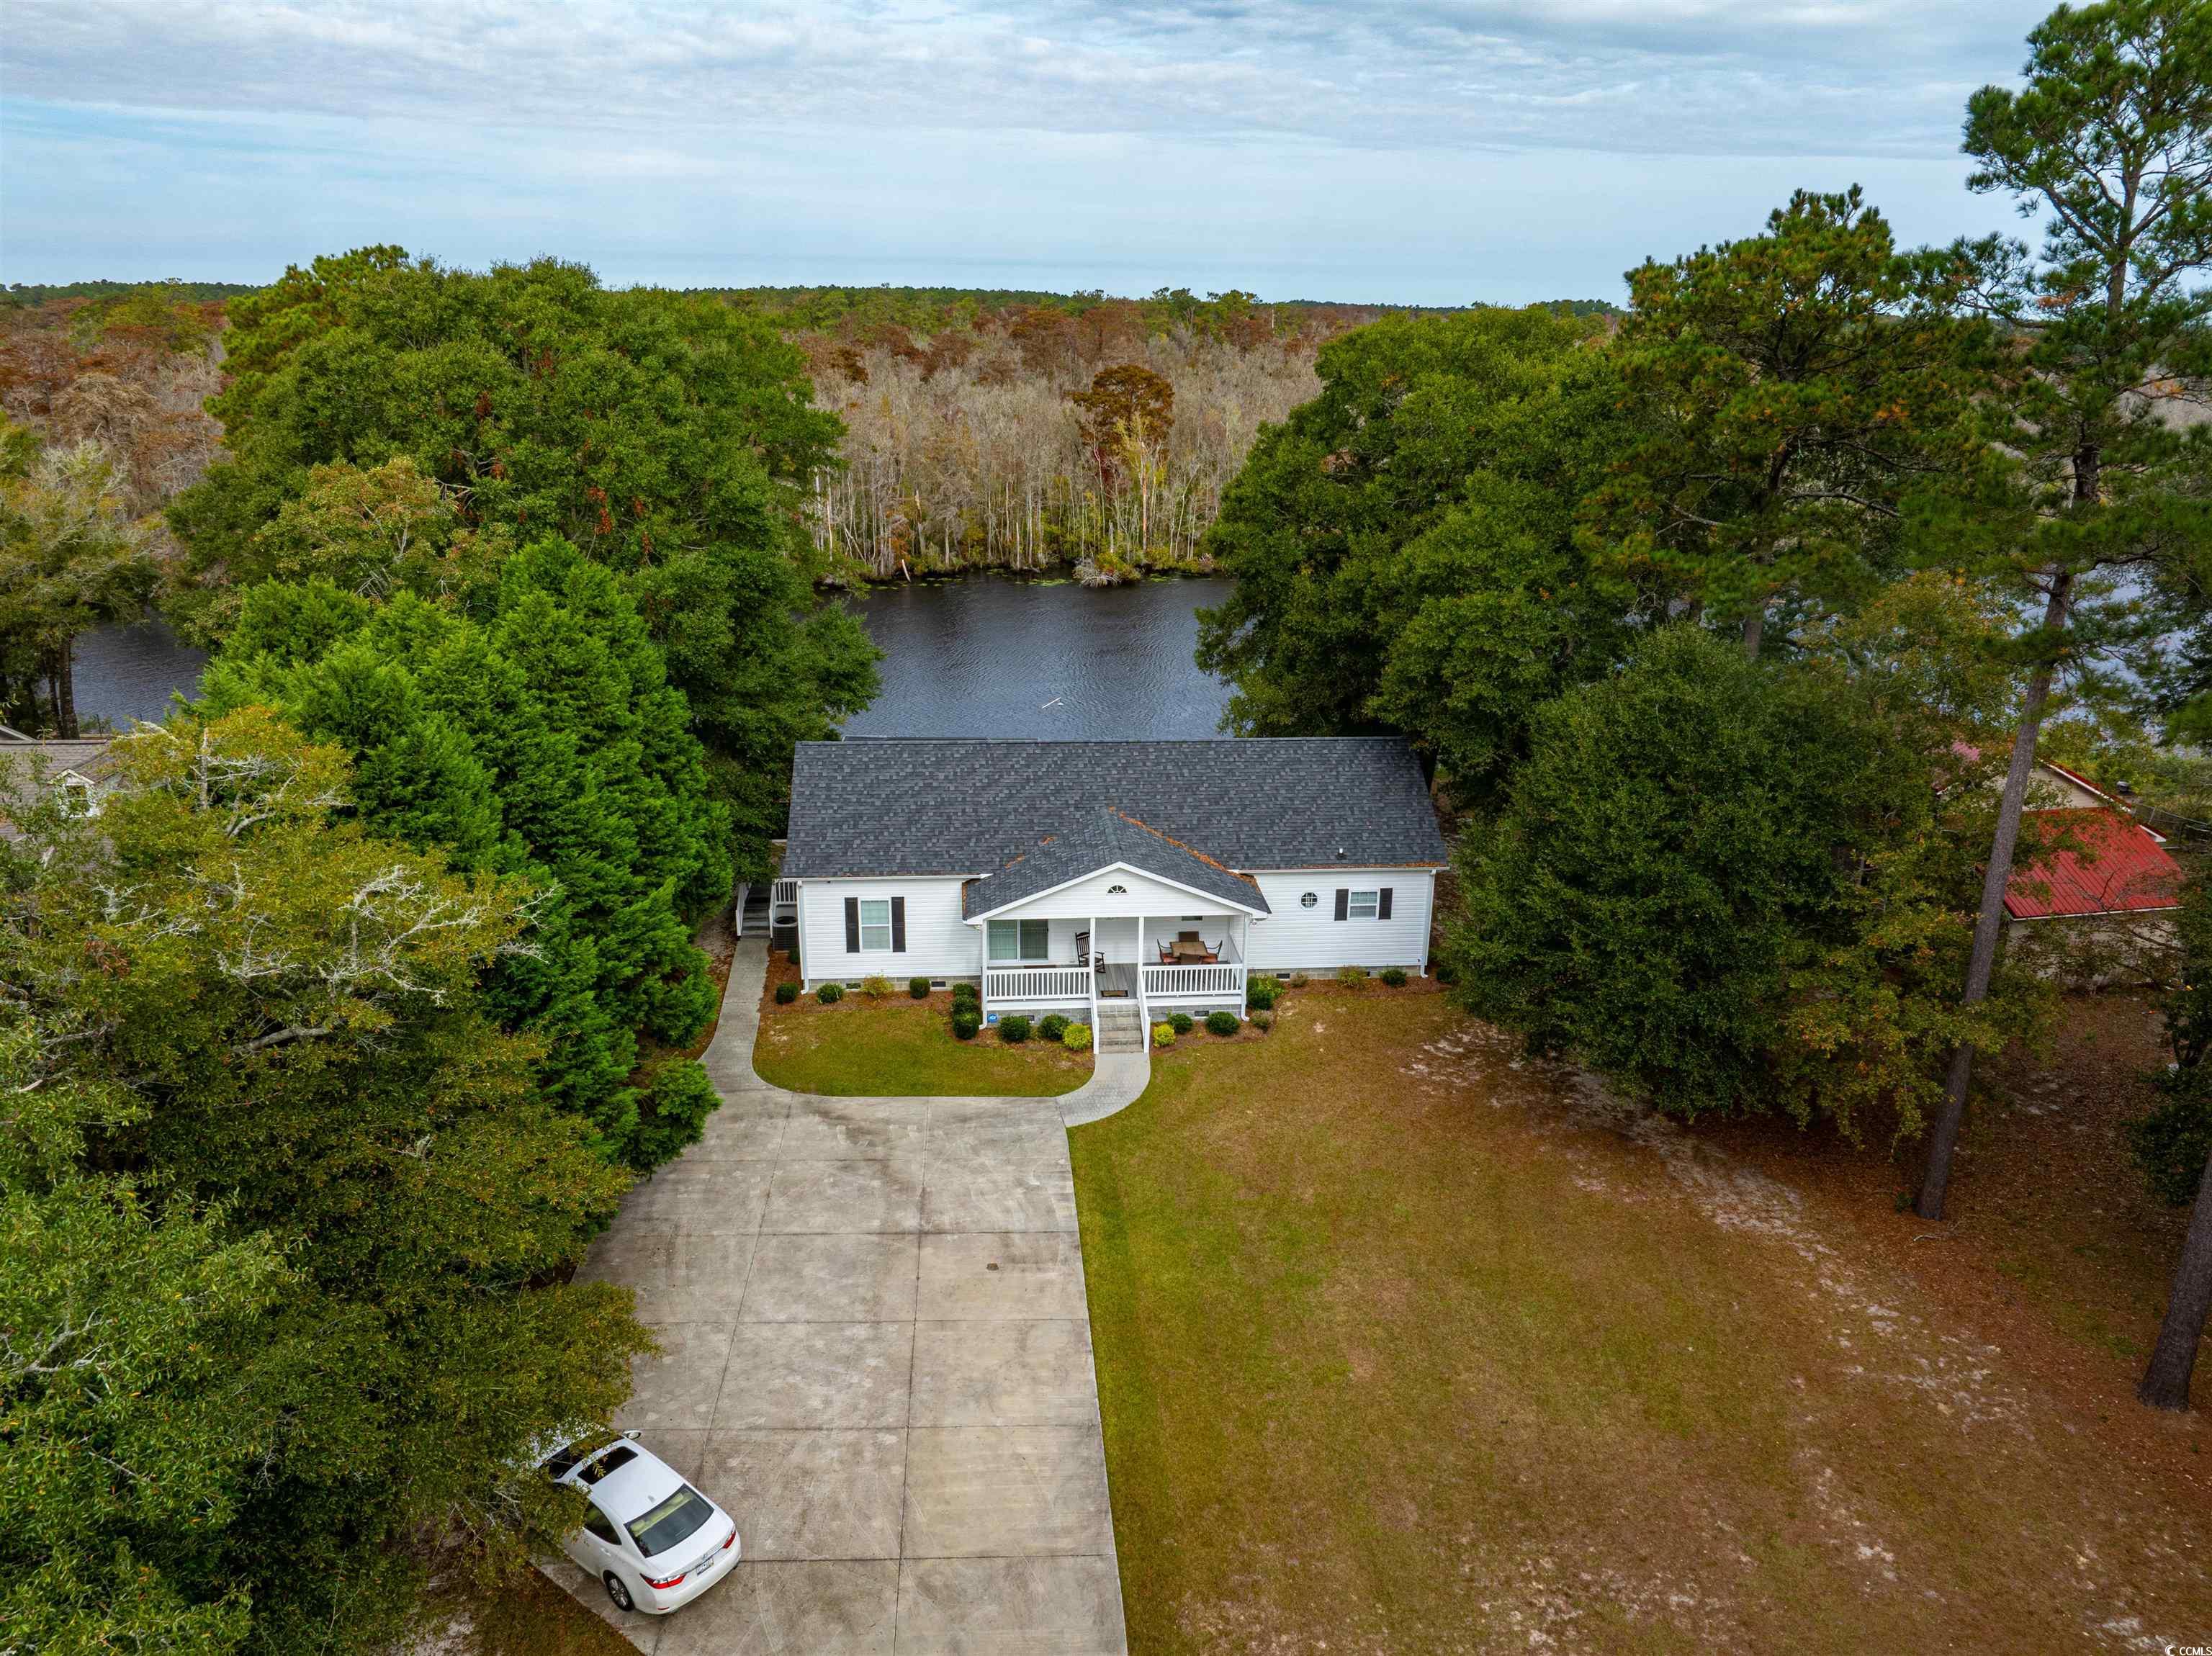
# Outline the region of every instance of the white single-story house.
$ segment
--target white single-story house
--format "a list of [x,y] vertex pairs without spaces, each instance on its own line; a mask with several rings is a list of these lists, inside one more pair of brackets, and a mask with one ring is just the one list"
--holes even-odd
[[794,938],[805,986],[884,978],[979,981],[985,1016],[1057,1011],[1095,1022],[1101,1001],[1133,1003],[1146,1022],[1164,1010],[1243,1010],[1249,974],[1332,972],[1347,965],[1425,973],[1436,875],[1448,858],[1432,803],[1414,755],[1396,737],[1129,741],[867,737],[798,744],[786,852],[770,907],[778,937]]

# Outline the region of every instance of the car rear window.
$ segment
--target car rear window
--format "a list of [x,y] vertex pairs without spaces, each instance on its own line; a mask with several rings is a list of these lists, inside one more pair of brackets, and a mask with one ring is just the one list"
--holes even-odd
[[597,1484],[614,1471],[637,1459],[637,1452],[627,1445],[617,1445],[585,1467],[580,1475],[580,1482],[586,1487]]
[[687,1483],[651,1509],[629,1523],[629,1530],[641,1555],[649,1558],[683,1543],[705,1525],[714,1512],[710,1503]]

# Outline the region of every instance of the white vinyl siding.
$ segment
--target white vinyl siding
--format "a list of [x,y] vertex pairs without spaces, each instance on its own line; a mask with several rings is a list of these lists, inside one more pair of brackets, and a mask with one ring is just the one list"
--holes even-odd
[[[1122,869],[1086,876],[1063,889],[1013,906],[1014,915],[1085,920],[1093,917],[1150,915],[1168,917],[1205,911],[1219,913],[1225,906],[1219,901]],[[990,883],[986,882],[977,890],[985,909],[996,906],[990,899]]]
[[[961,912],[961,882],[958,878],[915,877],[875,880],[803,879],[799,883],[799,939],[801,969],[809,987],[825,980],[850,981],[880,974],[900,982],[911,976],[941,978],[975,977],[981,969],[982,943],[979,931],[963,923]],[[882,902],[888,931],[888,903],[894,895],[905,898],[905,950],[847,952],[843,901],[849,896],[861,901],[864,925],[872,904]]]
[[[1249,965],[1257,972],[1330,971],[1345,965],[1425,969],[1434,877],[1430,869],[1328,869],[1255,872],[1272,913],[1250,926],[1246,952]],[[1390,918],[1358,918],[1358,893],[1378,894],[1385,886],[1393,891]],[[1335,893],[1347,890],[1347,919],[1335,919]],[[1316,901],[1309,907],[1301,902],[1304,894],[1313,893]]]

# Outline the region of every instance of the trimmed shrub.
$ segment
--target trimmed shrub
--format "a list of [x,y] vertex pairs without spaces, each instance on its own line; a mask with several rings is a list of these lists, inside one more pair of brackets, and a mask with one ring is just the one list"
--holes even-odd
[[951,1000],[956,1006],[964,1004],[980,1004],[980,991],[975,984],[963,981],[954,985],[951,991]]
[[669,1056],[648,1065],[638,1099],[639,1125],[629,1150],[631,1165],[642,1171],[665,1162],[701,1137],[705,1119],[720,1105],[720,1097],[697,1061]]
[[793,980],[786,980],[778,984],[775,991],[775,1000],[779,1004],[789,1004],[796,1001],[800,992],[800,984]]
[[931,992],[930,980],[925,976],[917,976],[909,980],[908,992],[911,998],[917,1000],[927,999]]
[[1071,1052],[1082,1052],[1091,1049],[1093,1040],[1092,1031],[1087,1024],[1070,1022],[1060,1036],[1061,1045]]
[[1036,1032],[1040,1040],[1048,1041],[1061,1040],[1071,1021],[1063,1015],[1054,1013],[1048,1014],[1038,1020],[1036,1028]]
[[834,981],[823,983],[817,990],[817,997],[819,1002],[824,1004],[833,1004],[841,999],[844,992],[842,985]]
[[1379,975],[1382,982],[1389,987],[1398,988],[1404,987],[1407,981],[1407,974],[1403,968],[1394,967],[1383,970]]
[[1450,986],[1457,981],[1458,974],[1455,968],[1448,961],[1438,961],[1431,968],[1439,985]]
[[981,1014],[971,1009],[956,1008],[951,1014],[951,1023],[955,1038],[961,1040],[971,1040],[976,1035],[981,1026]]
[[1274,1015],[1270,1011],[1255,1010],[1249,1021],[1257,1028],[1265,1031],[1272,1028]]
[[1163,1022],[1153,1026],[1152,1034],[1154,1043],[1163,1048],[1172,1046],[1175,1043],[1177,1033],[1170,1022]]
[[1177,1034],[1188,1034],[1194,1027],[1194,1021],[1189,1015],[1179,1011],[1170,1014],[1165,1021]]
[[1273,974],[1262,974],[1253,975],[1249,981],[1249,991],[1263,992],[1273,997],[1280,997],[1285,986],[1281,979]]
[[1032,1031],[1031,1021],[1024,1015],[1007,1015],[1000,1017],[995,1027],[1001,1041],[1009,1044],[1018,1044],[1028,1040]]
[[1277,994],[1273,989],[1257,985],[1248,987],[1247,998],[1249,1007],[1255,1011],[1264,1011],[1272,1010],[1275,1003]]
[[1242,1026],[1237,1014],[1225,1010],[1218,1010],[1210,1013],[1206,1019],[1206,1028],[1214,1035],[1225,1037],[1234,1035]]
[[1370,979],[1370,974],[1366,968],[1358,966],[1348,965],[1339,968],[1335,975],[1340,983],[1350,986],[1354,986],[1365,983]]
[[879,975],[871,975],[862,980],[860,992],[872,999],[886,998],[893,993],[893,985],[888,978]]

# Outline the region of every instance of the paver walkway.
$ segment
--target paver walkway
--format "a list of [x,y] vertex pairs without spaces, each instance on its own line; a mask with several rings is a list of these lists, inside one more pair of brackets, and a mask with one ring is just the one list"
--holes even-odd
[[635,1394],[618,1422],[732,1512],[743,1534],[744,1561],[702,1599],[665,1619],[618,1615],[580,1570],[556,1566],[562,1581],[655,1656],[1020,1652],[1030,1656],[1126,1651],[1066,1125],[1113,1113],[1144,1089],[1147,1057],[1101,1058],[1091,1082],[1062,1100],[817,1098],[766,1086],[751,1069],[766,946],[755,937],[738,943],[716,1034],[703,1060],[723,1099],[701,1143],[633,1191],[583,1274],[629,1285],[664,1353],[638,1362]]

